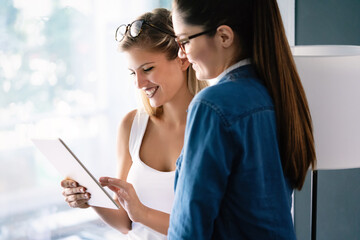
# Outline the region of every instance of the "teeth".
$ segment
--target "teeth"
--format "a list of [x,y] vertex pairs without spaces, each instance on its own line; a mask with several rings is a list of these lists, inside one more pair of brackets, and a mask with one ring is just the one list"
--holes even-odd
[[155,87],[150,89],[145,90],[145,92],[148,98],[154,97],[153,96],[158,88],[159,87]]

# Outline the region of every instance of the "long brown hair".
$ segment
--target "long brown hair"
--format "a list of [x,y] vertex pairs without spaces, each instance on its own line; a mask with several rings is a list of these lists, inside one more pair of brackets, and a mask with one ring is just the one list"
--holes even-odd
[[281,160],[284,173],[294,188],[301,189],[303,185],[309,166],[315,167],[316,158],[311,117],[305,93],[298,74],[286,36],[278,6],[276,0],[214,0],[210,1],[174,0],[174,7],[181,15],[185,23],[204,26],[205,29],[210,29],[224,24],[230,26],[239,37],[240,41],[242,54],[252,58],[254,65],[259,76],[264,82],[274,102],[276,114]]
[[254,25],[254,32],[253,59],[258,73],[265,83],[273,99],[276,111],[279,140],[283,168],[286,175],[291,178],[294,187],[301,189],[310,164],[314,169],[315,161],[315,151],[311,117],[307,101],[291,52],[286,36],[281,17],[276,1],[255,1],[254,8],[255,13],[253,17]]
[[[152,12],[148,12],[138,17],[137,20],[143,20],[163,30],[168,33],[162,32],[146,25],[143,25],[141,34],[135,38],[127,35],[124,38],[119,44],[119,51],[126,51],[134,47],[151,50],[152,51],[165,53],[168,60],[173,60],[177,58],[179,49],[178,45],[170,34],[174,35],[171,13],[169,10],[162,8],[155,8]],[[187,71],[187,86],[191,94],[194,95],[209,84],[205,81],[199,81],[196,77],[195,72],[190,65]],[[158,116],[162,113],[162,107],[152,107],[146,94],[140,90],[140,94],[143,106],[145,110],[149,115]]]

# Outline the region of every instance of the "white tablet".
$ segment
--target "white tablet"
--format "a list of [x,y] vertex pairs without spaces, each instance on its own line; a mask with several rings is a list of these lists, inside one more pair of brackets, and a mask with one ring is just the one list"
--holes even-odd
[[60,173],[63,177],[75,180],[77,182],[81,185],[84,186],[91,195],[91,197],[88,203],[91,206],[95,206],[107,208],[118,209],[119,207],[110,195],[100,184],[97,180],[86,168],[70,149],[61,139],[31,139],[35,145],[55,167]]

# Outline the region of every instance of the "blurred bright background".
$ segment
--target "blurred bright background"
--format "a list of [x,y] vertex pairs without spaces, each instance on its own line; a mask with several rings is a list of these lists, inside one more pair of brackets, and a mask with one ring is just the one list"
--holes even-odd
[[[115,176],[116,158],[116,132],[118,123],[127,112],[137,107],[136,92],[122,55],[118,51],[114,36],[117,26],[124,23],[128,24],[139,15],[156,7],[171,8],[171,0],[18,0],[0,0],[0,240],[38,240],[123,239],[124,236],[104,224],[91,209],[82,210],[72,209],[65,203],[60,185],[62,178],[54,168],[34,146],[31,142],[30,138],[62,138],[97,179],[101,176]],[[293,45],[294,17],[294,0],[279,0],[290,44]]]
[[35,239],[39,240],[52,239],[76,240],[81,239],[122,239],[121,234],[107,227],[91,209],[83,210],[71,209],[65,202],[61,192],[60,182],[62,178],[52,166],[30,141],[31,138],[62,138],[96,178],[115,175],[116,157],[115,138],[118,123],[127,112],[137,107],[135,89],[121,53],[117,52],[117,44],[114,39],[115,30],[119,24],[129,23],[139,15],[156,7],[171,8],[171,0],[103,0],[0,0],[0,240]]

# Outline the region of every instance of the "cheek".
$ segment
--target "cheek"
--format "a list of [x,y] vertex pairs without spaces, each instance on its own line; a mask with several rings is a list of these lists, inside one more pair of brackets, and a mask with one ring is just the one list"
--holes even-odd
[[194,61],[194,70],[196,71],[196,75],[198,79],[202,79],[203,80],[211,78],[213,78],[213,73],[216,68],[216,62],[213,57],[209,52],[204,52],[204,54],[199,54],[199,57],[195,60]]
[[179,69],[175,68],[171,72],[170,68],[168,72],[165,76],[166,80],[166,81],[165,85],[166,89],[169,94],[172,94],[178,90],[184,84],[185,80],[183,77],[182,73]]
[[172,93],[176,89],[181,85],[182,75],[181,76],[182,73],[178,66],[170,63],[161,70],[162,71],[157,72],[156,77],[154,74],[154,81],[161,86],[162,90],[166,94]]
[[189,58],[191,58],[195,64],[202,68],[202,70],[210,70],[213,66],[212,62],[214,61],[214,57],[215,57],[212,50],[212,46],[208,44],[204,41],[204,44],[202,44],[196,47],[193,51],[191,55],[189,55]]
[[189,58],[190,58],[199,64],[200,63],[204,61],[207,57],[208,53],[207,49],[201,46],[199,47],[194,46],[189,54]]

